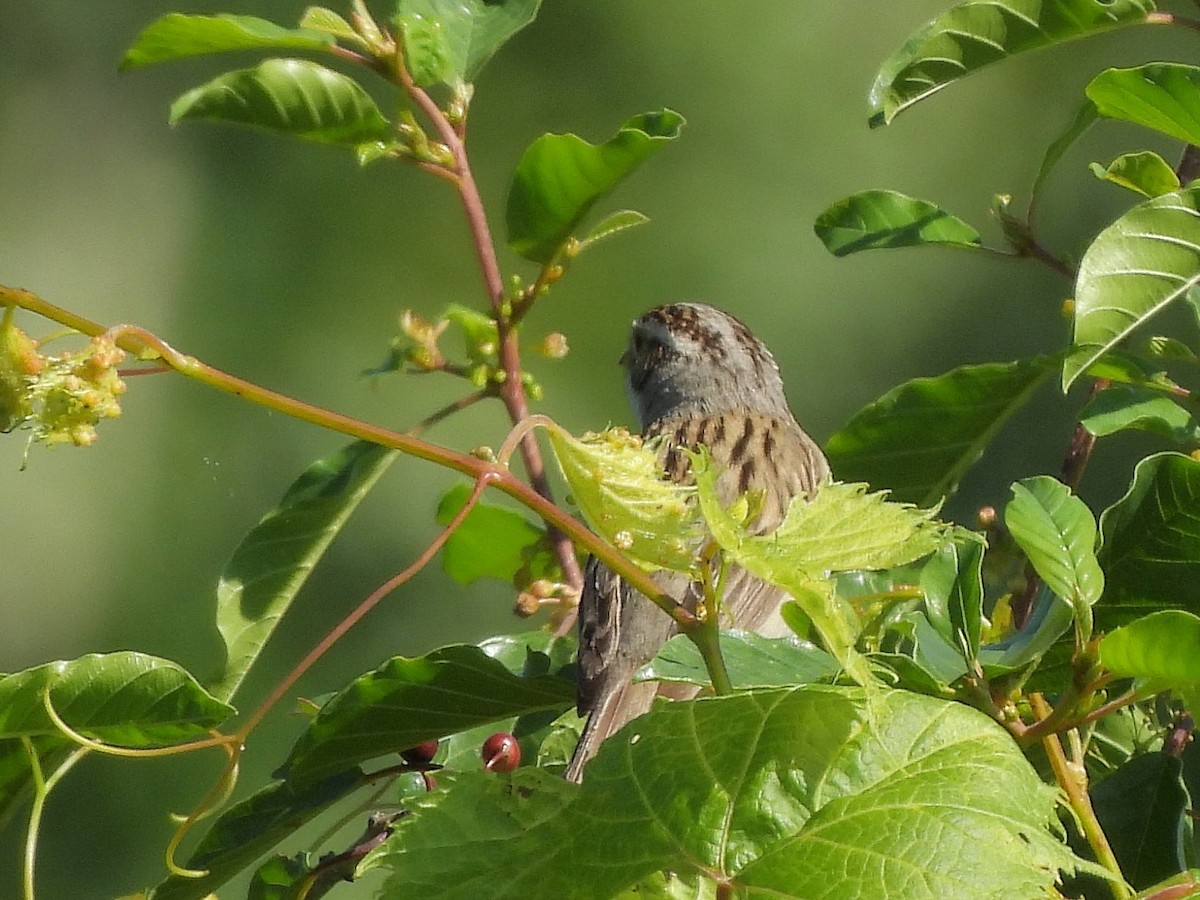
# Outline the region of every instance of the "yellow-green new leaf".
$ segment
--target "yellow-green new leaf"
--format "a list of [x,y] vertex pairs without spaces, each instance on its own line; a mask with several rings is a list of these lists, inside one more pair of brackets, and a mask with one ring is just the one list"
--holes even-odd
[[704,537],[703,523],[694,503],[696,488],[664,480],[657,453],[625,429],[616,428],[575,438],[557,425],[547,428],[550,444],[579,509],[591,528],[648,570],[666,569],[693,573]]

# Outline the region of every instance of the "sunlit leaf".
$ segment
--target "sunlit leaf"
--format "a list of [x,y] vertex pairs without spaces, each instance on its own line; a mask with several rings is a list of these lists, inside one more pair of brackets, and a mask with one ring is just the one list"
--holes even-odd
[[1023,406],[1053,371],[1048,360],[1034,360],[964,366],[933,378],[918,378],[897,387],[866,407],[829,439],[825,449],[835,475],[842,480],[867,482],[875,488],[887,488],[895,500],[929,505],[954,492],[963,475],[978,459],[1009,417]]
[[359,440],[313,463],[293,482],[281,500],[242,540],[222,573],[217,590],[217,625],[226,646],[225,669],[211,688],[216,695],[226,700],[233,695],[326,549],[397,454],[381,446]]
[[[829,678],[839,671],[839,666],[832,657],[809,642],[798,638],[766,638],[753,633],[732,630],[721,632],[720,641],[721,651],[730,680],[736,689],[785,686],[811,683]],[[695,644],[683,635],[676,635],[665,644],[656,657],[639,671],[635,680],[651,680],[705,686],[710,684],[708,670]]]
[[565,709],[575,703],[574,682],[554,674],[522,678],[477,647],[461,645],[441,648],[419,658],[395,657],[373,672],[357,678],[325,704],[293,748],[286,765],[291,776],[306,781],[323,778],[366,760],[392,753],[484,723],[536,711]]
[[597,242],[637,226],[647,224],[650,220],[646,215],[634,210],[620,210],[605,217],[590,230],[586,237],[579,241],[579,251],[589,248]]
[[680,134],[685,119],[677,113],[665,109],[634,117],[624,124],[613,138],[601,145],[594,145],[573,134],[546,134],[535,140],[526,150],[517,168],[508,196],[506,216],[509,246],[520,255],[535,262],[548,263],[596,202],[651,156]]
[[1155,611],[1174,608],[1200,613],[1200,462],[1176,453],[1164,453],[1145,458],[1137,466],[1129,492],[1101,516],[1103,543],[1099,558],[1106,578],[1106,589],[1095,610],[1099,627],[1107,629]]
[[1151,613],[1109,633],[1100,641],[1099,650],[1101,664],[1116,676],[1143,679],[1161,688],[1174,688],[1194,692],[1200,683],[1200,616],[1183,610],[1169,609]]
[[1100,233],[1087,250],[1080,265],[1075,291],[1073,351],[1063,365],[1063,388],[1069,387],[1092,363],[1200,282],[1200,187],[1190,187],[1140,203]]
[[918,30],[883,64],[871,90],[872,125],[888,124],[903,110],[959,79],[1013,55],[1106,31],[1118,26],[1145,22],[1156,5],[1150,0],[967,0],[951,7]]
[[1006,526],[1044,583],[1056,594],[1072,604],[1084,643],[1090,638],[1092,623],[1091,607],[1100,596],[1104,585],[1104,577],[1096,558],[1096,522],[1089,508],[1061,482],[1048,476],[1025,478],[1012,486],[1013,500],[1006,506],[1004,516]]
[[292,59],[269,59],[255,68],[229,72],[184,94],[172,104],[170,120],[173,124],[186,119],[200,119],[254,126],[280,132],[302,139],[354,148],[363,143],[389,140],[392,135],[391,127],[364,89],[350,78],[311,61]]
[[[514,510],[490,504],[477,503],[445,544],[442,553],[442,569],[459,583],[469,584],[481,578],[494,578],[511,584],[520,570],[527,569],[530,579],[544,576],[554,568],[556,561],[545,542],[545,530]],[[447,525],[468,499],[472,489],[467,484],[458,484],[449,490],[438,504],[437,519],[439,524]]]
[[551,447],[585,521],[596,531],[646,568],[691,572],[697,565],[697,555],[704,538],[703,525],[693,502],[695,488],[664,479],[656,452],[623,429],[610,429],[599,434],[586,434],[579,440],[557,426],[546,431]]
[[230,51],[262,49],[267,50],[298,50],[327,51],[334,43],[333,36],[310,28],[286,29],[260,18],[225,14],[212,16],[172,13],[157,20],[144,29],[121,61],[120,69],[129,69],[169,60]]
[[190,674],[172,662],[130,650],[107,654],[91,654],[69,661],[57,661],[0,677],[0,737],[61,735],[45,706],[47,700],[59,718],[76,731],[94,739],[121,746],[138,747],[170,744],[202,736],[234,713],[232,708],[204,691]]
[[1093,162],[1090,166],[1091,171],[1099,178],[1141,194],[1146,197],[1152,198],[1178,190],[1180,186],[1179,180],[1171,166],[1159,155],[1151,151],[1140,151],[1121,155],[1106,167]]
[[1086,94],[1103,116],[1133,123],[1164,133],[1188,143],[1200,143],[1200,68],[1185,64],[1157,62],[1129,69],[1109,69],[1096,76],[1086,88]]
[[396,20],[405,40],[407,63],[421,85],[441,82],[472,81],[500,47],[536,17],[541,0],[399,0]]
[[301,28],[319,31],[341,40],[351,43],[363,44],[362,38],[344,18],[332,10],[324,7],[313,6],[306,9],[302,15],[299,24]]
[[832,254],[840,257],[865,250],[903,247],[933,244],[977,249],[981,242],[980,235],[973,227],[931,203],[889,190],[873,190],[854,194],[840,200],[821,213],[814,226],[817,235]]
[[1056,838],[1056,793],[1042,782],[1008,735],[985,716],[965,706],[898,691],[870,695],[856,688],[810,687],[764,691],[663,706],[631,723],[603,745],[580,789],[532,768],[501,778],[462,774],[450,789],[416,799],[390,838],[367,858],[360,872],[384,867],[391,875],[383,890],[391,896],[420,896],[431,900],[579,896],[609,897],[659,871],[721,878],[735,896],[810,897],[1034,897],[1050,891],[1059,868],[1072,869],[1077,862]]

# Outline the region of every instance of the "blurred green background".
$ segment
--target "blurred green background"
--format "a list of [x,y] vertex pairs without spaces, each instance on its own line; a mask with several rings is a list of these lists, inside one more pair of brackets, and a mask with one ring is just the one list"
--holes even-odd
[[[654,222],[590,251],[532,314],[524,331],[531,346],[554,329],[567,333],[573,352],[559,363],[527,358],[548,389],[540,409],[576,431],[629,421],[616,362],[631,318],[667,299],[701,299],[735,311],[775,349],[798,418],[822,442],[861,406],[901,381],[963,364],[1027,356],[1060,345],[1066,328],[1059,311],[1070,285],[1035,265],[949,251],[876,253],[835,261],[813,236],[812,221],[827,204],[852,191],[886,186],[935,201],[999,239],[985,212],[994,192],[1025,198],[1045,146],[1071,119],[1086,81],[1103,66],[1194,55],[1194,37],[1147,28],[1110,35],[994,68],[947,90],[879,132],[868,131],[866,94],[880,61],[946,2],[804,3],[770,0],[739,6],[634,0],[547,0],[538,21],[503,50],[479,80],[470,122],[474,167],[498,230],[509,173],[526,145],[543,131],[573,131],[598,142],[631,115],[667,105],[689,118],[684,134],[621,188],[608,207],[637,207]],[[0,30],[0,278],[103,323],[136,322],[211,364],[286,393],[400,430],[462,392],[449,377],[362,379],[360,371],[381,361],[403,307],[433,316],[449,301],[479,305],[482,291],[460,211],[447,185],[395,164],[359,168],[347,153],[241,129],[165,124],[168,103],[185,89],[255,56],[181,62],[118,76],[115,65],[141,28],[164,12],[240,12],[295,23],[305,2],[38,2],[7,5]],[[34,447],[22,472],[23,436],[0,444],[0,672],[93,652],[133,648],[175,659],[203,678],[219,655],[211,612],[217,576],[235,545],[308,462],[344,441],[174,376],[131,379],[122,421],[106,424],[91,452]],[[39,897],[107,897],[160,879],[168,813],[197,802],[221,763],[215,755],[178,761],[86,760],[52,797],[40,850]],[[435,533],[432,511],[451,478],[427,464],[401,460],[355,517],[310,582],[242,696],[256,698],[364,594],[408,563]],[[511,594],[497,586],[455,586],[433,567],[395,596],[303,680],[302,693],[322,694],[389,657],[524,627],[509,616]],[[1074,253],[1131,199],[1087,174],[1085,164],[1154,141],[1108,124],[1068,155],[1042,207],[1046,243]],[[1057,469],[1070,430],[1069,405],[1050,393],[1008,429],[949,509],[964,519],[981,503],[1003,504],[1013,478]],[[301,725],[281,709],[250,746],[240,790],[262,784]],[[496,407],[469,411],[429,435],[458,449],[501,442],[507,421]],[[1107,502],[1123,490],[1136,437],[1100,450],[1085,490]],[[19,821],[0,832],[0,897],[17,896]],[[51,329],[26,317],[21,323],[36,335]],[[532,272],[506,252],[508,271]]]

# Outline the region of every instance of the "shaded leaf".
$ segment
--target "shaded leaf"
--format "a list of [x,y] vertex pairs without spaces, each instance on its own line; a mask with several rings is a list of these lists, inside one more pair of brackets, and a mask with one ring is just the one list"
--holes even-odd
[[62,735],[43,705],[46,694],[57,715],[74,730],[100,741],[128,747],[166,745],[203,736],[235,711],[204,691],[190,674],[176,663],[129,650],[108,654],[91,654],[69,661],[52,662],[0,678],[0,737]]
[[506,215],[509,246],[521,256],[539,263],[549,263],[594,204],[647,159],[680,134],[685,119],[676,112],[665,109],[636,116],[625,123],[613,138],[601,145],[594,145],[572,134],[546,134],[535,140],[526,150],[518,166],[508,195]]
[[[442,553],[442,569],[459,583],[468,584],[487,576],[512,584],[519,570],[526,568],[531,578],[542,577],[556,567],[556,560],[545,544],[545,530],[514,510],[491,504],[477,503],[445,544]],[[437,510],[437,522],[446,526],[463,506],[473,490],[469,484],[457,484],[442,497]]]
[[124,70],[170,60],[230,51],[261,49],[268,50],[298,50],[327,51],[334,43],[333,36],[307,27],[287,29],[261,18],[225,14],[209,16],[173,13],[156,20],[144,29],[121,61],[120,68]]
[[[720,632],[721,653],[733,686],[737,689],[808,684],[826,679],[837,673],[840,667],[832,657],[809,642],[795,637],[779,638],[766,638],[751,632],[731,630]],[[710,683],[707,668],[695,644],[683,635],[676,635],[665,644],[654,659],[637,672],[636,681],[654,680],[707,687]]]
[[1173,169],[1161,156],[1151,151],[1140,151],[1121,155],[1106,167],[1093,162],[1089,168],[1098,178],[1113,183],[1151,198],[1175,191],[1180,188],[1180,182]]
[[889,124],[903,110],[959,79],[1013,55],[1099,33],[1118,26],[1144,22],[1156,6],[1151,0],[966,0],[937,16],[908,38],[903,47],[885,61],[870,91],[871,125]]
[[[0,739],[0,829],[4,828],[15,815],[34,796],[34,780],[26,745],[18,738]],[[29,738],[43,773],[55,771],[78,745],[57,733],[53,735],[35,735]]]
[[1161,453],[1142,460],[1136,467],[1130,491],[1101,516],[1102,547],[1099,556],[1106,580],[1105,591],[1095,610],[1099,627],[1106,630],[1157,610],[1175,608],[1200,613],[1200,462],[1176,453]]
[[1034,600],[1033,615],[1021,630],[1001,640],[985,644],[980,649],[978,658],[986,675],[990,676],[1020,670],[1041,659],[1071,627],[1076,618],[1074,608],[1066,601],[1058,597],[1043,586]]
[[1013,499],[1005,508],[1005,524],[1046,586],[1073,606],[1083,642],[1090,640],[1092,628],[1092,607],[1103,591],[1104,577],[1095,555],[1096,522],[1089,508],[1061,482],[1048,476],[1037,476],[1021,480],[1012,486]]
[[857,413],[850,422],[828,439],[825,450],[836,477],[849,481],[862,481],[890,491],[894,500],[930,505],[953,493],[964,473],[977,461],[1008,418],[1025,404],[1052,371],[1048,359],[1033,360],[964,366],[939,376],[914,379],[897,387]]
[[1130,210],[1101,232],[1087,250],[1080,265],[1075,291],[1073,351],[1063,365],[1063,388],[1068,388],[1092,363],[1200,281],[1200,214],[1198,210],[1199,187],[1192,187],[1145,201]]
[[957,531],[954,540],[945,542],[921,569],[919,583],[925,595],[925,603],[931,623],[948,643],[968,658],[974,658],[979,651],[983,616],[982,612],[984,596],[982,571],[985,543],[973,535]]
[[1182,765],[1180,759],[1161,753],[1152,753],[1135,757],[1106,778],[1091,791],[1093,805],[1101,826],[1116,856],[1124,877],[1136,889],[1147,888],[1186,869],[1193,857],[1192,840],[1191,799],[1182,778]]
[[313,62],[294,59],[268,59],[255,68],[229,72],[184,94],[171,105],[171,124],[187,119],[200,119],[254,126],[280,132],[302,139],[354,148],[363,143],[389,140],[392,135],[391,127],[364,89],[350,78]]
[[866,250],[935,244],[978,249],[981,242],[980,234],[970,225],[931,203],[889,190],[872,190],[854,194],[837,201],[818,216],[814,226],[816,234],[832,254],[839,257]]
[[1066,152],[1092,125],[1100,117],[1093,103],[1086,101],[1080,108],[1066,130],[1048,146],[1038,170],[1031,193],[1032,198],[1040,197],[1046,181],[1054,167]]
[[1200,67],[1175,63],[1158,62],[1127,69],[1109,69],[1101,73],[1090,82],[1085,91],[1102,116],[1133,123],[1164,133],[1188,143],[1200,143]]
[[1096,394],[1080,413],[1080,423],[1092,434],[1098,437],[1112,434],[1124,429],[1132,429],[1150,432],[1182,444],[1194,445],[1200,441],[1200,426],[1192,414],[1170,397],[1158,391],[1131,385],[1115,384]]
[[168,877],[150,893],[151,900],[202,900],[213,895],[213,891],[226,883],[336,802],[367,782],[360,772],[353,769],[300,788],[291,782],[275,781],[229,807],[213,822],[185,864],[186,868],[207,872],[202,878]]
[[574,681],[554,675],[520,678],[476,646],[457,645],[441,648],[419,658],[395,657],[371,673],[357,678],[328,701],[293,747],[286,766],[291,776],[306,781],[322,778],[361,762],[488,722],[541,710],[563,710],[575,704]]
[[384,889],[391,895],[436,898],[576,897],[584,884],[589,896],[606,897],[666,869],[689,881],[698,874],[726,879],[734,894],[786,897],[894,897],[902,872],[905,898],[1039,896],[1052,887],[1058,867],[1073,867],[1073,857],[1048,831],[1055,828],[1055,793],[1040,780],[1008,736],[985,716],[964,706],[899,691],[870,695],[854,688],[808,687],[667,704],[630,724],[603,745],[579,790],[535,769],[523,769],[504,779],[461,775],[451,789],[417,799],[413,811],[359,871],[382,867],[392,874]]
[[226,661],[223,673],[211,689],[218,698],[231,698],[326,549],[356,508],[397,455],[396,451],[358,440],[311,464],[290,486],[275,509],[271,510],[242,540],[223,571],[217,589],[217,625],[226,646]]

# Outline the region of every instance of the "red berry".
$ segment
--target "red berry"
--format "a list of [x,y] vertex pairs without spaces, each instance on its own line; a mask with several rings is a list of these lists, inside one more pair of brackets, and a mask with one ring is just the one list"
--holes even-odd
[[511,733],[495,733],[486,739],[481,748],[481,753],[485,770],[496,772],[510,772],[517,768],[520,762],[520,747],[516,738]]
[[401,757],[410,764],[415,765],[422,765],[430,763],[438,751],[439,745],[439,740],[429,740],[413,747],[401,751]]

